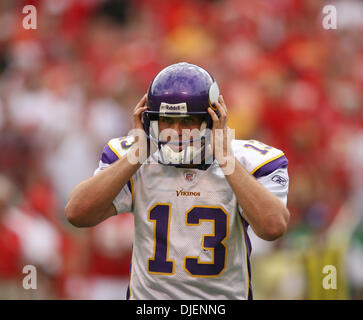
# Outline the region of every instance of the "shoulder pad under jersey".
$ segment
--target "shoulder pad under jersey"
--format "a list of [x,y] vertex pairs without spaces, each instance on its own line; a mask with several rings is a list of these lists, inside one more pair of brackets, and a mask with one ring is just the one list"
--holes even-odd
[[101,160],[103,163],[110,164],[123,157],[127,152],[132,145],[134,141],[134,137],[130,136],[123,136],[125,137],[114,138],[110,140],[104,148],[101,156]]
[[256,178],[264,176],[280,168],[286,168],[288,165],[288,161],[286,157],[282,151],[273,147],[267,145],[259,141],[255,140],[232,140],[232,148],[236,157],[242,164],[250,174],[255,176]]

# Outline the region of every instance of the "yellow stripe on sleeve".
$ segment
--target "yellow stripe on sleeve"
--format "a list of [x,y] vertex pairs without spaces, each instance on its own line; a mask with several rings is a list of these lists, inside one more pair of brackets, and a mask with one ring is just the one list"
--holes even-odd
[[108,145],[113,152],[117,155],[119,159],[123,157],[117,152],[117,151],[111,144],[111,142],[108,142]]
[[285,155],[283,154],[285,153],[281,153],[281,154],[266,161],[261,164],[251,171],[250,174],[252,175],[259,169],[270,162],[271,162]]

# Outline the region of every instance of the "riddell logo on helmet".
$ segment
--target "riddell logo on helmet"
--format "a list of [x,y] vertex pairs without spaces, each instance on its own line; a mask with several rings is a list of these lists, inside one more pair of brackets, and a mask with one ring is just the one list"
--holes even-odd
[[169,110],[180,110],[180,106],[178,106],[166,105],[166,109]]
[[172,112],[176,112],[181,113],[179,112],[186,113],[187,111],[187,107],[186,103],[173,104],[169,104],[162,102],[160,106],[160,113],[163,113],[168,112],[168,113]]

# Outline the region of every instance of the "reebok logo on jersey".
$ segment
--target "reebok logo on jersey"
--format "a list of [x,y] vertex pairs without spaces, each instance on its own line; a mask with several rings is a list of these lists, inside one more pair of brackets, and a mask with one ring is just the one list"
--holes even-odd
[[281,176],[279,175],[274,175],[271,180],[282,185],[283,186],[285,186],[287,182],[287,180]]
[[200,192],[185,191],[182,189],[178,190],[180,191],[176,190],[177,197],[182,196],[191,196],[198,197],[200,196]]

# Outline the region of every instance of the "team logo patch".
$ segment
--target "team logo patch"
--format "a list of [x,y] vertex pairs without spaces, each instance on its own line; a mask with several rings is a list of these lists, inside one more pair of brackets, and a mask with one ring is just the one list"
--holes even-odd
[[185,171],[184,174],[185,179],[189,182],[191,182],[195,179],[196,173],[191,171]]
[[279,175],[274,175],[271,180],[282,185],[283,186],[285,186],[287,183],[287,179],[286,179]]

